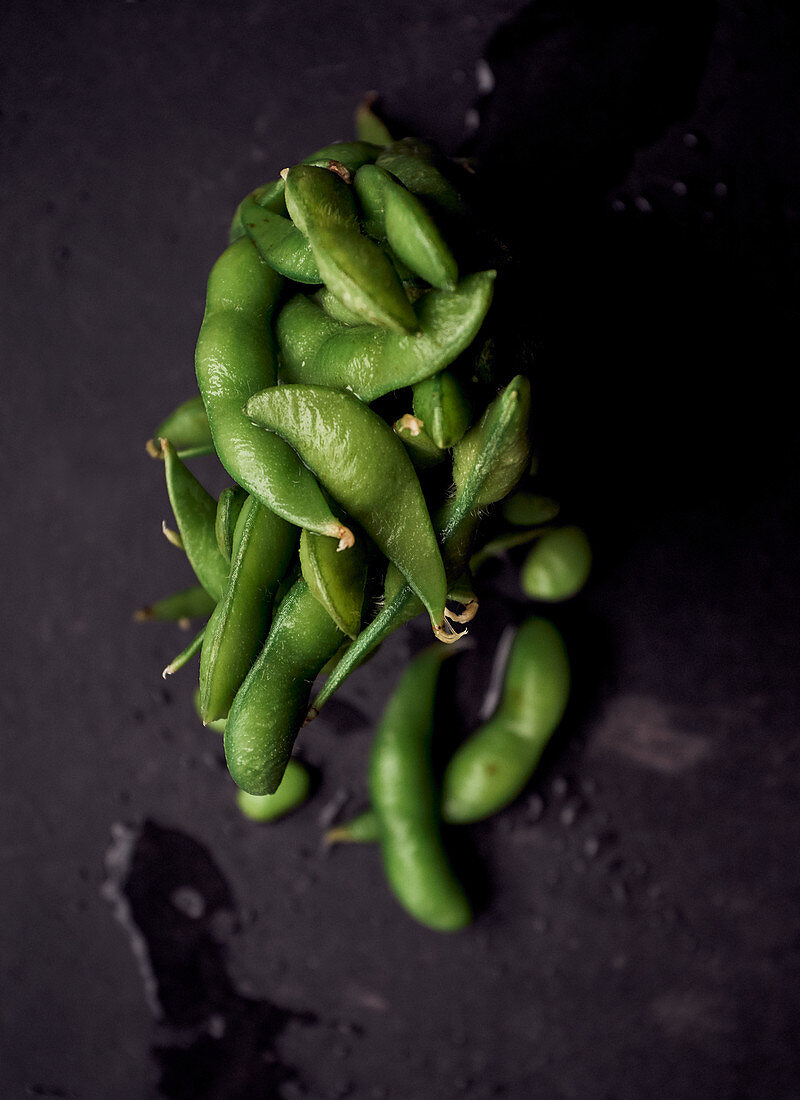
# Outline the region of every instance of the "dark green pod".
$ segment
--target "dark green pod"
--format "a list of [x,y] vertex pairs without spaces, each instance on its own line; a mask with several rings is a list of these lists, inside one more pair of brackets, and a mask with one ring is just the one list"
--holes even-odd
[[236,524],[247,496],[244,490],[237,486],[227,488],[222,491],[218,499],[215,520],[215,532],[218,548],[229,563],[233,550],[233,538]]
[[163,437],[169,439],[175,450],[179,452],[189,449],[204,453],[214,453],[213,441],[202,396],[198,394],[182,403],[166,418],[156,428],[151,439],[147,443],[147,451],[154,457],[163,458],[160,441]]
[[161,440],[164,454],[167,490],[178,527],[182,543],[190,563],[200,583],[214,600],[219,600],[227,583],[228,563],[220,551],[216,541],[215,526],[217,503],[177,456],[169,440]]
[[367,564],[364,549],[364,540],[358,540],[355,545],[344,553],[338,552],[333,540],[305,531],[301,533],[299,555],[302,574],[312,593],[326,609],[340,630],[350,638],[354,638],[360,630],[367,574]]
[[240,205],[240,215],[245,230],[256,246],[263,259],[275,270],[288,279],[305,284],[318,284],[323,281],[307,238],[289,218],[265,208],[257,203],[251,194]]
[[238,692],[229,713],[224,736],[226,757],[232,777],[243,790],[255,795],[274,794],[282,780],[297,734],[307,715],[311,687],[320,670],[344,640],[344,636],[302,580],[296,582],[279,607],[265,645]]
[[433,206],[437,206],[450,213],[461,214],[464,210],[464,203],[456,188],[445,177],[434,164],[435,154],[430,146],[415,139],[406,138],[393,143],[380,152],[374,163],[387,170],[395,176],[411,191]]
[[207,619],[213,611],[217,601],[201,586],[196,585],[138,609],[134,615],[135,621],[178,621],[199,618]]
[[422,423],[434,443],[441,449],[448,449],[454,446],[464,435],[469,425],[471,410],[470,404],[459,383],[448,371],[444,370],[435,375],[416,384],[413,391],[413,413]]
[[447,453],[439,447],[433,441],[418,418],[410,414],[405,414],[394,423],[393,429],[405,446],[415,466],[419,469],[425,469],[440,463],[447,457]]

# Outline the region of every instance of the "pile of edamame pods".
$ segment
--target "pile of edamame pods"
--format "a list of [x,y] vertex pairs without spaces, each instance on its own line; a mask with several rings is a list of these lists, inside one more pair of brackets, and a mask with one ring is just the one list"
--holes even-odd
[[[558,524],[559,506],[519,484],[531,475],[530,382],[494,360],[488,322],[496,270],[481,265],[477,233],[459,183],[466,171],[414,138],[395,141],[366,101],[356,113],[358,140],[333,144],[312,154],[244,198],[235,212],[228,245],[211,270],[195,362],[198,391],[157,426],[147,450],[162,461],[177,530],[163,525],[164,534],[187,556],[198,583],[136,612],[139,619],[206,622],[194,639],[163,671],[166,676],[201,655],[196,706],[203,723],[223,733],[226,758],[244,814],[271,821],[301,804],[309,794],[309,774],[292,753],[298,733],[349,675],[396,629],[424,612],[436,642],[410,663],[377,729],[369,771],[371,810],[331,832],[329,840],[380,839],[389,883],[408,912],[434,929],[453,930],[469,922],[469,905],[446,860],[439,824],[478,821],[507,805],[526,784],[566,704],[570,671],[557,628],[538,616],[522,624],[512,645],[502,698],[495,716],[464,742],[449,763],[441,794],[431,772],[430,748],[438,667],[479,609],[473,577],[489,557],[532,542],[520,577],[525,593],[543,601],[568,598],[584,585],[592,557],[582,530]],[[214,499],[186,464],[195,456],[215,454],[234,483]],[[480,541],[480,521],[492,504],[500,504],[501,527]],[[312,701],[312,685],[323,671],[328,675]]]

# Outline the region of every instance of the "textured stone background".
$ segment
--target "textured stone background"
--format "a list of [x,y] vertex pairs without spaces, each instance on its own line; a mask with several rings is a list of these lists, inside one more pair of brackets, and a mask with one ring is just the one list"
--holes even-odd
[[[798,22],[789,5],[770,3],[501,3],[333,3],[11,2],[2,29],[2,369],[0,471],[8,537],[4,539],[0,900],[0,1094],[62,1098],[437,1097],[491,1098],[794,1097],[798,1094],[797,757],[796,413],[786,388],[796,363],[798,221]],[[421,629],[396,637],[302,737],[306,761],[319,768],[319,791],[305,812],[263,831],[239,818],[217,741],[193,717],[189,674],[164,686],[158,673],[179,645],[171,627],[133,625],[132,608],[187,582],[185,565],[158,533],[167,497],[141,443],[164,412],[189,393],[206,277],[240,196],[316,146],[349,135],[353,105],[372,87],[401,132],[421,133],[482,160],[486,196],[513,251],[504,322],[509,344],[533,350],[543,485],[562,496],[593,536],[598,562],[590,591],[557,614],[575,657],[577,691],[561,733],[528,795],[504,815],[463,837],[459,858],[483,907],[473,929],[447,939],[411,924],[385,890],[376,851],[320,849],[322,823],[359,806],[372,720]],[[502,624],[526,613],[511,564],[494,567],[472,650],[451,668],[452,730],[474,720]]]

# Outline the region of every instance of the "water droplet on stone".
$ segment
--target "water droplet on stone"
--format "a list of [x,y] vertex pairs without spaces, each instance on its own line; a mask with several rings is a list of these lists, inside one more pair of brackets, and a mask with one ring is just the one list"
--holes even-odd
[[688,189],[686,184],[682,181],[675,181],[672,186],[672,190],[675,195],[681,197],[686,196]]
[[714,195],[717,197],[723,198],[727,196],[728,192],[728,187],[724,182],[720,181],[714,185]]
[[176,888],[169,897],[174,907],[192,919],[196,920],[202,917],[206,910],[205,900],[195,888],[185,886]]
[[583,850],[584,854],[587,858],[592,859],[598,855],[600,848],[600,841],[598,837],[594,836],[590,836],[585,839],[583,846]]
[[648,213],[652,212],[652,206],[648,199],[644,196],[636,196],[634,199],[634,204],[637,210],[638,210],[642,213]]
[[683,142],[686,147],[692,149],[696,148],[699,144],[699,140],[697,135],[691,132],[688,132],[683,135]]

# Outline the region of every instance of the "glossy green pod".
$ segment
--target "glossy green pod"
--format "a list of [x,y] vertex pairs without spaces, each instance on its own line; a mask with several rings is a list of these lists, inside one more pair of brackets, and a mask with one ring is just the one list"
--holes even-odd
[[416,139],[406,138],[393,143],[381,151],[374,163],[389,171],[403,183],[405,187],[434,207],[439,207],[450,213],[461,214],[464,210],[464,202],[456,188],[445,177],[434,164],[435,154],[430,146]]
[[350,326],[336,321],[305,296],[297,295],[284,306],[277,317],[276,332],[282,355],[282,378],[288,382],[317,384],[353,392],[367,403],[396,389],[415,384],[447,367],[467,348],[478,333],[491,304],[495,271],[484,271],[466,277],[454,291],[432,290],[413,304],[420,331],[413,335],[396,333],[373,325]]
[[259,205],[252,194],[240,204],[240,215],[244,229],[256,246],[262,258],[275,270],[288,279],[305,284],[318,284],[323,281],[307,238],[289,218]]
[[275,382],[275,359],[269,321],[283,280],[260,257],[250,238],[243,238],[228,248],[213,267],[209,280],[205,315],[198,339],[195,361],[198,384],[204,399],[218,456],[233,480],[289,522],[339,540],[342,546],[352,545],[352,533],[331,512],[318,483],[289,446],[279,437],[255,427],[242,411],[249,396]]
[[134,614],[135,621],[179,621],[200,618],[207,619],[213,611],[217,601],[201,586],[197,585],[173,594],[151,604],[139,608]]
[[386,170],[376,165],[365,165],[356,173],[354,186],[366,218],[367,231],[378,238],[385,238],[394,254],[414,273],[435,287],[453,290],[458,282],[458,265],[433,219],[419,199]]
[[218,548],[229,563],[231,559],[233,548],[233,536],[237,521],[247,496],[244,490],[236,486],[223,489],[218,499],[215,520],[215,534]]
[[264,390],[247,401],[247,415],[255,422],[285,438],[337,503],[362,526],[385,556],[398,567],[428,611],[434,628],[442,623],[446,594],[446,578],[441,556],[417,475],[404,447],[388,425],[354,395],[318,386],[284,385]]
[[295,759],[289,759],[283,778],[274,794],[254,795],[240,789],[237,793],[236,802],[242,814],[252,820],[261,823],[266,823],[278,820],[297,809],[307,801],[311,785],[311,779],[308,771],[302,763]]
[[325,146],[304,158],[301,163],[325,167],[332,161],[344,167],[350,175],[354,175],[362,165],[374,162],[383,150],[383,146],[366,140],[336,142]]
[[548,530],[543,534],[524,562],[520,574],[520,582],[526,595],[533,599],[550,602],[557,602],[571,598],[582,589],[588,578],[592,563],[592,552],[586,533],[579,527],[572,525]]
[[[472,467],[456,486],[456,493],[435,516],[435,527],[450,578],[456,580],[467,566],[473,536],[479,520],[479,501],[486,498],[499,499],[514,488],[513,473],[518,468],[520,452],[529,451],[530,383],[522,376],[515,376],[482,417],[478,448],[471,444],[474,460]],[[314,700],[314,709],[319,710],[355,668],[364,661],[369,653],[395,630],[418,614],[421,608],[415,595],[390,564],[387,574],[384,606],[350,646]],[[494,476],[499,469],[503,475]]]
[[413,391],[413,409],[415,417],[421,421],[427,433],[439,448],[448,449],[454,446],[464,435],[469,425],[471,410],[470,404],[462,388],[454,376],[444,369],[434,376],[416,384]]
[[214,600],[219,600],[227,582],[228,564],[217,545],[215,530],[217,503],[177,456],[170,442],[164,438],[161,445],[164,455],[167,490],[182,542],[190,563],[200,583]]
[[233,779],[246,792],[257,795],[274,794],[284,774],[297,734],[306,717],[312,684],[322,667],[344,641],[344,637],[325,609],[310,592],[304,580],[300,578],[290,590],[278,608],[265,645],[238,692],[229,713],[224,736],[226,759]]
[[288,567],[297,545],[298,530],[251,496],[242,510],[234,537],[235,550],[225,590],[207,625],[200,666],[200,707],[202,718],[206,722],[226,717],[235,695],[262,647],[269,626],[273,601],[278,584]]
[[367,574],[367,563],[362,539],[345,553],[338,552],[332,540],[305,531],[301,533],[299,553],[302,574],[312,593],[326,609],[340,630],[350,638],[354,638],[360,630]]
[[375,734],[369,765],[369,789],[372,806],[378,819],[382,857],[387,879],[398,901],[416,920],[437,931],[457,931],[471,922],[469,903],[447,860],[440,833],[439,818],[439,795],[434,782],[430,756],[436,685],[442,658],[447,651],[436,647],[424,651],[407,667],[384,712]]
[[457,749],[447,766],[443,783],[442,810],[446,820],[456,823],[474,822],[494,814],[514,800],[528,783],[551,736],[561,720],[568,699],[570,682],[569,663],[563,641],[557,629],[545,619],[535,617],[528,620],[519,628],[511,648],[504,676],[501,699],[496,714]]
[[170,415],[163,420],[154,431],[153,436],[146,445],[149,454],[154,457],[163,458],[160,439],[168,438],[177,452],[190,449],[199,453],[213,453],[213,442],[202,396],[198,394],[177,406]]
[[337,173],[311,165],[299,165],[289,170],[286,179],[286,195],[287,207],[295,224],[307,237],[323,282],[348,310],[361,317],[363,322],[387,327],[400,333],[413,332],[417,324],[414,312],[391,262],[374,242],[362,235],[358,222],[356,206],[350,189]]
[[420,420],[411,414],[405,414],[393,424],[393,429],[405,446],[415,466],[419,469],[425,469],[440,463],[447,457],[447,452],[438,447],[428,434]]

